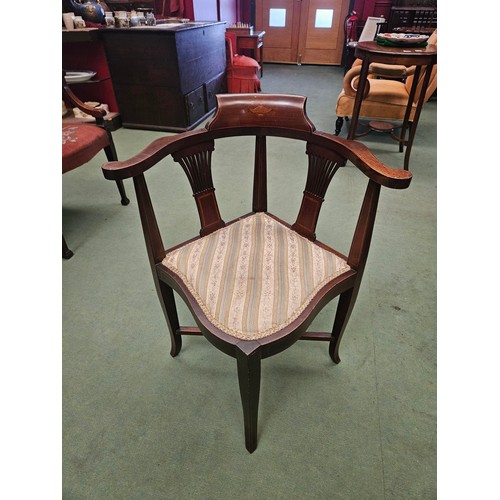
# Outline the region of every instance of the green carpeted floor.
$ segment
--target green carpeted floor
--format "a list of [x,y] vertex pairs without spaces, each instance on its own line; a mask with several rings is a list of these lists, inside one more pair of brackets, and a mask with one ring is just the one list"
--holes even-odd
[[[432,99],[423,110],[410,161],[414,178],[409,189],[402,191],[383,190],[371,250],[359,297],[341,345],[341,364],[333,365],[324,343],[300,342],[283,353],[263,361],[258,449],[251,455],[245,450],[241,407],[235,361],[216,350],[202,337],[186,338],[180,356],[171,359],[167,329],[155,291],[144,246],[132,184],[125,182],[131,203],[121,207],[115,183],[105,180],[100,170],[105,154],[62,177],[62,228],[75,257],[62,263],[63,361],[63,496],[64,500],[257,499],[431,499],[436,497],[436,102]],[[266,64],[262,81],[263,92],[306,94],[308,114],[319,130],[334,132],[335,103],[342,84],[343,68]],[[168,246],[197,234],[198,222],[189,186],[181,171],[167,166],[147,173],[153,199],[166,198],[166,207],[159,215],[159,223],[168,228]],[[225,221],[250,210],[251,186],[247,163],[251,165],[253,143],[243,139],[233,149],[223,143],[214,155],[214,179]],[[291,204],[282,183],[301,192],[305,175],[305,154],[275,140],[269,174],[270,209],[287,220],[298,210],[299,196]],[[342,181],[328,193],[318,226],[318,238],[342,248],[344,229],[353,225],[350,206],[364,188],[353,167],[345,167]],[[120,160],[131,156],[164,133],[122,129],[113,132]],[[396,143],[384,136],[371,135],[362,139],[383,162],[400,169],[404,161]],[[318,328],[331,329],[335,303],[330,305],[314,320]],[[297,175],[284,170],[287,164],[301,161],[304,167]],[[223,175],[216,162],[234,164],[232,176]],[[181,324],[193,324],[185,307],[180,303]],[[178,192],[186,202],[177,206],[169,199]],[[337,204],[345,209],[344,216],[336,212]]]

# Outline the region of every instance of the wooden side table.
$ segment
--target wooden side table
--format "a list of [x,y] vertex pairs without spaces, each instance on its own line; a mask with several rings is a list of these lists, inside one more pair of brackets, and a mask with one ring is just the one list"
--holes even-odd
[[263,39],[266,32],[262,31],[257,33],[251,34],[237,34],[237,50],[246,49],[252,50],[253,57],[259,62],[260,68],[260,76],[264,75],[263,74]]
[[[408,66],[416,66],[414,77],[401,130],[401,135],[399,139],[400,145],[406,145],[404,161],[404,169],[408,171],[409,158],[427,87],[431,76],[432,68],[437,62],[437,45],[429,45],[419,48],[381,46],[376,42],[371,41],[367,42],[359,42],[356,47],[355,57],[363,60],[349,132],[348,139],[354,139],[358,136],[356,133],[361,106],[370,64],[375,62]],[[409,136],[407,142],[404,138],[409,124],[409,119],[416,93],[421,71],[424,65],[426,68],[416,107],[412,125],[409,129]]]

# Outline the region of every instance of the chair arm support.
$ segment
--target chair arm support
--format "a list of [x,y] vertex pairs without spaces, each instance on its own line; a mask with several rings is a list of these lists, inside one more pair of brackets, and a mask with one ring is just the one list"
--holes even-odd
[[65,81],[63,81],[63,96],[74,106],[75,106],[87,114],[88,114],[97,119],[102,119],[107,114],[106,110],[102,109],[98,109],[91,107],[87,105],[83,102],[74,94]]
[[378,160],[365,145],[359,142],[340,138],[331,134],[320,132],[315,132],[314,136],[323,137],[329,141],[334,140],[341,146],[342,154],[370,179],[383,186],[394,189],[404,189],[408,187],[412,178],[412,174],[409,170],[394,169],[387,166]]

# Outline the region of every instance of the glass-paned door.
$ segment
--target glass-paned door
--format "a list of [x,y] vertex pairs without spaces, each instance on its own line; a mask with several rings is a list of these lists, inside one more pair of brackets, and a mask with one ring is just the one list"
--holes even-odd
[[256,30],[266,30],[264,58],[268,62],[341,65],[344,35],[343,28],[343,22],[348,10],[349,0],[256,0]]

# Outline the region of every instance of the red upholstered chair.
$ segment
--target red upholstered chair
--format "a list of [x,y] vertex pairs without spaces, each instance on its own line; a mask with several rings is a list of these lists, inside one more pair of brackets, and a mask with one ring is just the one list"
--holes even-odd
[[226,67],[227,87],[228,93],[255,93],[261,90],[260,78],[258,77],[260,66],[256,60],[247,56],[237,54],[236,45],[236,34],[226,32],[226,57],[227,63]]
[[[118,160],[112,136],[107,123],[104,118],[106,111],[89,107],[80,100],[71,90],[68,86],[63,73],[62,82],[62,93],[64,102],[72,107],[76,107],[95,118],[95,123],[70,123],[62,125],[62,170],[63,174],[87,163],[103,149],[108,160],[113,161]],[[121,198],[122,205],[129,205],[122,179],[116,181]],[[73,256],[73,252],[68,248],[63,234],[62,243],[62,257],[68,259]]]

